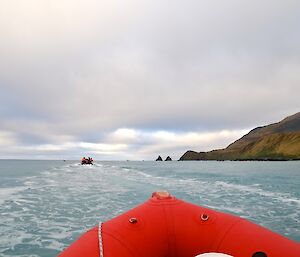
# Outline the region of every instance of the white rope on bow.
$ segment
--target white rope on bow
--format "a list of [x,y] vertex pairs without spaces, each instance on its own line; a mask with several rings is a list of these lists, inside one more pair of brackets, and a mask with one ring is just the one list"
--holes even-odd
[[103,250],[102,231],[102,222],[99,222],[98,231],[98,237],[99,247],[100,257],[104,257]]

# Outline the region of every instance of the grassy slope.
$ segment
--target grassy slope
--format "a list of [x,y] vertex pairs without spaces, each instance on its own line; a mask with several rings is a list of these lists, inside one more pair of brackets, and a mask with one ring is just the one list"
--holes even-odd
[[244,158],[273,158],[271,157],[278,158],[300,158],[300,132],[292,132],[288,133],[278,133],[265,136],[254,143],[250,144],[243,149],[242,148],[241,157]]
[[191,151],[186,152],[180,159],[183,160],[218,160],[249,159],[300,159],[300,113],[290,116],[279,122],[267,126],[255,128],[246,135],[228,146],[227,148],[208,152],[201,152],[199,153]]

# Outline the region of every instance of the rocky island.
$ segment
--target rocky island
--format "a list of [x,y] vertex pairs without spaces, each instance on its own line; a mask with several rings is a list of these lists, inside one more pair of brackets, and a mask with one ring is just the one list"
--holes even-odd
[[203,152],[187,151],[179,160],[183,161],[188,160],[275,160],[300,160],[300,112],[288,117],[277,123],[255,128],[241,138],[234,142],[224,149],[213,150],[208,152]]
[[157,161],[163,161],[162,156],[161,158],[160,154],[156,160]]

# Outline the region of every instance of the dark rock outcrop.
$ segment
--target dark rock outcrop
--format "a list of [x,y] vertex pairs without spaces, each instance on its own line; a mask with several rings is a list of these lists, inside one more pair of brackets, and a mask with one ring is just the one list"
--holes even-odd
[[172,161],[171,157],[169,156],[164,160],[167,161]]
[[258,127],[252,130],[241,138],[231,144],[227,148],[206,152],[201,152],[187,151],[179,160],[296,160],[300,159],[300,112],[295,114],[284,119],[280,122],[261,127]]
[[156,160],[157,161],[163,161],[162,156],[161,158],[160,154]]

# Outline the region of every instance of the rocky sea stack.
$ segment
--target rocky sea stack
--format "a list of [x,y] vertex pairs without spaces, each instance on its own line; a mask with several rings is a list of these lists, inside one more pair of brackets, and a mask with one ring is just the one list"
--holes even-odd
[[156,160],[157,161],[163,161],[162,156],[161,158],[160,154]]
[[281,160],[300,160],[300,112],[288,117],[277,123],[255,128],[241,138],[231,144],[227,148],[206,152],[202,152],[188,151],[179,159],[182,160],[268,160],[272,161]]
[[164,160],[167,161],[172,161],[171,157],[169,156]]

